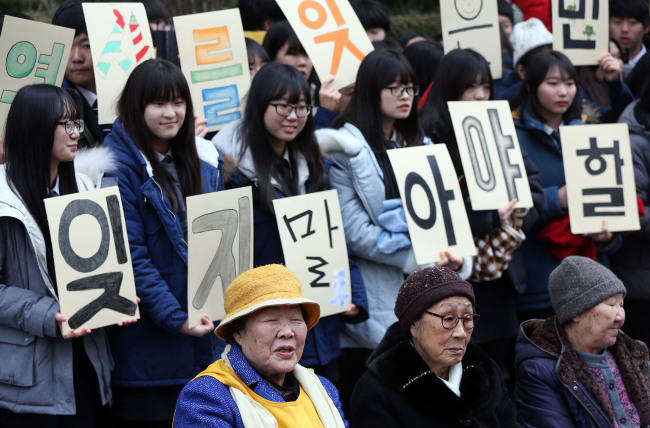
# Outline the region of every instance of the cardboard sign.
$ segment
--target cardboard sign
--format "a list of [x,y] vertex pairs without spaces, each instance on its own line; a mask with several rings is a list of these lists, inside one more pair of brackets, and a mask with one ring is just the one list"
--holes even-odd
[[93,61],[97,94],[98,114],[98,120],[100,124],[112,124],[117,116],[115,106],[129,75],[138,64],[154,57],[153,43],[146,13],[142,3],[82,3]]
[[493,0],[444,0],[440,2],[440,7],[443,41],[445,53],[458,48],[471,48],[482,54],[490,65],[491,74],[494,79],[502,78],[502,67],[501,46],[498,17],[497,2]]
[[310,58],[318,75],[322,80],[331,75],[336,77],[331,86],[336,89],[340,89],[355,82],[358,68],[361,62],[374,48],[358,18],[348,1],[344,0],[276,0],[287,18]]
[[214,321],[225,317],[224,304],[224,297],[226,289],[237,275],[253,267],[253,224],[252,195],[251,186],[236,189],[193,196],[186,198],[188,223],[188,304],[189,326],[193,327],[201,324],[200,317],[207,313]]
[[459,102],[448,102],[449,109],[471,200],[473,211],[500,209],[515,197],[519,200],[514,207],[532,207],[533,203],[526,172],[508,101],[461,101]]
[[0,58],[4,58],[4,66],[0,68],[0,136],[4,137],[4,131],[7,115],[14,98],[19,89],[26,85],[40,83],[62,86],[63,79],[74,36],[74,30],[9,16],[5,16],[4,23],[0,37]]
[[571,232],[575,234],[602,232],[604,220],[610,231],[632,231],[640,228],[632,157],[627,124],[601,124],[597,125],[570,126],[560,127]]
[[553,49],[562,52],[569,57],[574,66],[585,65],[596,65],[600,54],[609,50],[609,5],[608,0],[552,0]]
[[175,17],[174,21],[182,70],[190,86],[195,111],[208,119],[207,125],[209,132],[218,130],[235,120],[240,119],[243,108],[243,98],[247,93],[250,86],[250,78],[247,53],[239,8],[219,11]]
[[318,302],[321,308],[321,317],[343,312],[351,301],[351,287],[347,249],[337,190],[325,191],[273,200],[286,265],[299,279],[302,285],[302,295]]
[[395,149],[387,152],[395,173],[403,204],[409,230],[410,237],[418,264],[427,264],[440,260],[440,250],[448,250],[457,257],[476,255],[476,250],[463,199],[453,165],[448,150],[444,144],[436,144],[416,147]]
[[136,301],[136,292],[125,222],[118,188],[117,186],[85,192],[45,199],[45,204],[53,247],[53,253],[61,312],[67,319],[62,328],[63,336],[72,329],[86,327],[91,329],[115,324],[133,318],[139,318],[139,312]]

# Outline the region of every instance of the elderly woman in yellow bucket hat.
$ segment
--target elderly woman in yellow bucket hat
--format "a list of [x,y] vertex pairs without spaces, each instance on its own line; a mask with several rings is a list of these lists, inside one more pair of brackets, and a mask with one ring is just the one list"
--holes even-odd
[[174,422],[176,428],[203,426],[218,427],[333,427],[340,428],[348,426],[342,412],[337,390],[330,382],[298,364],[302,354],[307,332],[319,321],[320,309],[318,303],[302,296],[300,281],[290,270],[278,263],[252,269],[238,276],[227,289],[224,303],[226,315],[215,331],[216,335],[229,343],[220,358],[185,386],[178,398]]

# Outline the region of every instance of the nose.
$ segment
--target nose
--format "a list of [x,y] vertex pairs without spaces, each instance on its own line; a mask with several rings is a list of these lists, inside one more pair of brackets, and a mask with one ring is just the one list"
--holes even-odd
[[79,128],[76,127],[78,126],[73,126],[73,131],[71,135],[70,133],[70,138],[74,140],[74,139],[78,139],[80,136]]
[[289,320],[284,320],[284,321],[280,323],[280,328],[279,328],[277,336],[281,338],[291,338],[295,336],[293,329]]
[[297,110],[296,108],[292,108],[288,116],[287,115],[287,119],[292,120],[297,120],[298,118],[297,114]]
[[299,54],[298,56],[297,54],[297,59],[298,65],[304,66],[307,62],[308,58],[307,56],[303,54]]
[[175,112],[173,108],[171,103],[166,103],[164,106],[163,115],[166,117],[173,117],[175,114]]
[[70,56],[70,60],[73,62],[82,62],[83,60],[81,53],[81,49],[77,46],[73,46],[71,49]]
[[485,88],[481,87],[479,87],[475,93],[475,99],[478,100],[487,100],[488,96],[486,96],[486,94],[487,90]]
[[468,333],[466,329],[464,327],[462,320],[459,319],[458,324],[452,330],[452,336],[456,338],[464,338],[466,337]]

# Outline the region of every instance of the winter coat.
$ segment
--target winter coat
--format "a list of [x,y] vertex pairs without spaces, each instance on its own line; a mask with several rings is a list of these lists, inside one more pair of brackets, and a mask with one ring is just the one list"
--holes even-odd
[[[186,385],[181,392],[178,399],[174,419],[174,428],[191,428],[202,426],[217,428],[245,428],[237,405],[227,386],[212,376],[198,376]],[[260,375],[250,364],[243,354],[238,344],[234,343],[227,355],[235,374],[256,394],[271,402],[282,403],[286,402]],[[347,428],[347,423],[343,414],[338,392],[332,383],[323,377],[318,376],[327,394],[337,408]]]
[[583,101],[583,105],[587,105],[591,106],[596,110],[598,117],[597,123],[615,123],[626,107],[635,100],[635,98],[628,86],[622,80],[618,79],[613,81],[605,81],[602,83],[595,83],[607,88],[608,97],[608,101],[607,105],[599,105],[594,101],[588,99],[587,93],[583,87],[579,85],[579,95]]
[[[188,248],[184,238],[180,220],[173,212],[171,203],[154,177],[150,164],[124,130],[119,117],[114,123],[112,133],[106,138],[104,145],[111,148],[116,155],[119,166],[116,172],[108,175],[117,178],[124,212],[137,294],[141,301],[139,306],[141,318],[137,323],[119,328],[112,329],[110,339],[116,365],[113,375],[114,385],[122,387],[148,387],[182,385],[194,377],[199,371],[217,358],[216,337],[212,334],[196,337],[179,333],[180,328],[188,318],[187,275]],[[208,193],[223,189],[220,171],[214,166],[219,166],[220,158],[213,146],[204,140],[197,139],[197,150],[202,159],[209,159],[210,164],[201,161],[202,191]]]
[[[608,398],[594,375],[581,361],[555,317],[544,320],[532,320],[522,323],[516,345],[516,384],[514,398],[519,420],[525,427],[579,427],[583,428],[598,427],[614,427],[613,415]],[[614,357],[630,400],[634,403],[641,418],[641,426],[645,428],[650,427],[650,389],[648,357],[648,349],[642,342],[636,341],[619,331],[616,343],[608,349]]]
[[393,310],[395,300],[400,286],[404,280],[404,272],[411,273],[417,266],[412,246],[395,251],[391,254],[385,254],[377,249],[377,240],[381,229],[378,217],[382,212],[385,199],[385,190],[382,171],[371,148],[359,130],[349,122],[339,129],[320,129],[316,134],[322,152],[333,164],[329,171],[330,185],[337,190],[339,199],[349,255],[360,269],[366,289],[368,300],[370,318],[362,323],[346,326],[341,339],[341,347],[358,347],[372,349],[379,343],[387,328],[397,320]]
[[[76,413],[73,378],[73,340],[82,340],[85,351],[96,372],[102,404],[109,404],[111,400],[110,375],[113,364],[104,328],[98,328],[79,339],[64,340],[58,330],[55,316],[60,310],[59,301],[47,269],[45,237],[21,200],[9,187],[4,165],[0,165],[0,362],[0,407],[16,413],[29,413],[59,415],[70,415]],[[112,159],[105,149],[78,152],[75,162],[78,186],[81,191],[92,189],[101,180],[102,168],[111,169]]]
[[509,399],[499,368],[477,347],[470,342],[462,361],[463,372],[460,387],[460,398],[437,377],[417,352],[399,325],[395,323],[389,328],[381,342],[369,359],[368,368],[356,385],[352,395],[350,417],[352,426],[359,427],[518,427],[514,406]]
[[[525,109],[521,114],[515,112],[515,126],[519,143],[533,161],[541,173],[541,178],[544,195],[544,207],[538,223],[528,234],[520,249],[524,256],[526,275],[526,290],[518,296],[517,304],[519,311],[529,311],[551,308],[550,296],[548,292],[548,279],[551,271],[562,262],[550,254],[550,246],[537,240],[536,235],[540,229],[553,220],[564,215],[566,211],[561,208],[557,193],[558,189],[566,184],[561,150],[556,144],[550,135],[545,132],[542,122],[532,117]],[[609,266],[609,255],[615,253],[620,248],[622,240],[620,234],[616,234],[613,242],[607,247],[598,249],[596,260],[605,266]],[[582,125],[581,119],[575,119],[565,125]]]
[[[241,140],[239,133],[240,122],[233,122],[221,130],[212,140],[220,153],[233,159],[237,164],[238,170],[230,176],[230,183],[233,187],[252,186],[253,191],[254,245],[254,265],[259,266],[275,263],[285,264],[283,252],[276,217],[262,208],[259,201],[258,179],[254,169],[251,153],[247,151],[242,155],[240,154]],[[308,332],[304,349],[300,364],[306,367],[328,364],[340,355],[340,332],[344,326],[344,322],[361,322],[368,318],[368,304],[363,280],[358,268],[351,261],[350,270],[351,280],[352,302],[360,307],[360,314],[351,319],[341,316],[330,316],[321,318],[318,323]],[[299,183],[299,189],[301,193],[311,193],[309,173],[305,160],[301,158],[297,160]],[[285,197],[275,180],[271,180],[274,187],[276,200]]]
[[[642,300],[650,300],[650,148],[650,115],[641,113],[637,101],[626,108],[620,117],[619,122],[628,124],[633,161],[637,196],[644,202],[645,214],[640,219],[640,230],[632,232],[623,237],[623,245],[619,252],[614,256],[612,261],[613,269],[626,286],[630,298]],[[645,123],[639,122],[636,111],[641,117],[645,116]]]

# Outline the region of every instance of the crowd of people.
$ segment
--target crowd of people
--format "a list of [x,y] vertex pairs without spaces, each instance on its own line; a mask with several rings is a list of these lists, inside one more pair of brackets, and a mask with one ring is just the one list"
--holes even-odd
[[[95,77],[82,0],[66,0],[53,15],[52,24],[75,30],[62,88],[43,84],[24,86],[12,102],[0,146],[0,364],[0,428],[49,427],[327,427],[473,426],[480,427],[650,427],[650,219],[650,56],[645,53],[650,21],[650,0],[609,0],[609,47],[593,66],[574,66],[565,54],[553,50],[549,0],[498,0],[504,76],[494,80],[487,60],[474,49],[454,49],[445,54],[442,44],[415,30],[390,41],[390,11],[377,0],[353,0],[351,4],[376,49],[362,60],[354,85],[332,89],[332,76],[318,76],[300,40],[274,0],[240,0],[251,81],[242,118],[211,134],[193,107],[189,85],[178,65],[177,49],[158,44],[158,58],[145,61],[132,70],[117,102],[117,119],[110,125],[98,123]],[[117,182],[121,197],[141,317],[106,328],[76,328],[63,336],[52,243],[44,199],[97,189]],[[605,221],[597,234],[571,235],[559,127],[622,122],[629,128],[641,229],[624,233],[611,232]],[[253,269],[240,274],[226,289],[222,321],[203,315],[198,326],[190,327],[188,316],[188,231],[186,197],[251,185],[253,198]],[[465,257],[443,250],[437,263],[418,266],[388,150],[443,143],[450,154],[479,256]],[[286,267],[273,200],[332,189],[338,192],[349,257],[351,302],[341,314],[321,317],[319,304],[303,296],[298,278]],[[516,198],[496,210],[473,210],[447,102],[509,100],[533,202],[529,209],[515,209]],[[174,27],[160,0],[144,0],[155,42]],[[506,253],[498,260],[480,257],[489,246]]]

